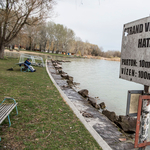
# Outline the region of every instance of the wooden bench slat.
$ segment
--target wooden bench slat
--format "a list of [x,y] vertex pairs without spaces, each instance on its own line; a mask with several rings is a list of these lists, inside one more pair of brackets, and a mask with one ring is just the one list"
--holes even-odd
[[2,111],[6,106],[6,104],[2,104],[1,106],[0,104],[0,111]]
[[8,111],[2,114],[1,118],[0,116],[0,123],[1,121],[2,120],[4,120],[2,119],[7,117],[5,117],[8,113],[8,115],[12,112],[10,111],[12,110]]
[[8,106],[8,105],[3,106],[3,107],[0,112],[0,118],[3,117],[3,114],[7,114],[6,113],[11,111],[14,105],[11,104],[11,105]]
[[9,104],[11,105],[6,105],[0,106],[1,107],[3,108],[1,109],[0,110],[0,116],[2,116],[2,114],[8,112],[6,111],[12,110],[13,107],[17,105],[15,104]]
[[7,112],[7,111],[11,110],[11,109],[14,105],[15,104],[5,105],[5,104],[2,106],[0,106],[2,109],[0,109],[0,116],[2,116],[2,114]]
[[10,113],[17,105],[18,103],[14,104],[7,105],[9,104],[4,104],[0,105],[0,125],[3,121]]
[[2,104],[1,106],[0,104],[0,112],[5,111],[3,110],[10,107],[15,104],[8,104],[10,105],[6,104]]
[[17,104],[13,105],[11,105],[9,106],[3,107],[3,112],[1,112],[0,119],[0,124],[1,124],[3,120],[7,117]]

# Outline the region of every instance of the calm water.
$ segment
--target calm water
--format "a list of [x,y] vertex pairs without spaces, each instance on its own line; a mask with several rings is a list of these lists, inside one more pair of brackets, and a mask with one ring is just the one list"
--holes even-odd
[[126,111],[127,95],[127,91],[130,90],[143,90],[144,85],[133,83],[135,82],[131,82],[121,79],[119,79],[119,72],[120,62],[94,59],[73,59],[72,58],[71,63],[63,63],[62,68],[63,66],[63,71],[67,72],[69,75],[74,77],[74,82],[80,83],[79,88],[80,89],[88,89],[90,96],[95,97],[99,97],[100,101],[101,102],[105,102],[106,106],[109,111],[115,111],[117,115],[124,115]]

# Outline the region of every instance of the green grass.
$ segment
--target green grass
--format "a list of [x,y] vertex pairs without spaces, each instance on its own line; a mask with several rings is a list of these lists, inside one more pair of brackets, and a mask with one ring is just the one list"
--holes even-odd
[[7,71],[7,69],[12,67],[16,63],[18,63],[18,59],[9,58],[9,59],[0,60],[0,101],[2,101],[5,96],[13,97],[18,103],[18,116],[15,115],[15,108],[10,115],[12,125],[8,128],[8,121],[9,120],[5,119],[0,128],[0,135],[2,139],[0,143],[0,149],[4,149],[2,148],[6,145],[6,149],[12,149],[19,150],[23,149],[28,150],[38,150],[42,149],[47,150],[55,150],[59,149],[68,150],[102,150],[97,143],[79,120],[75,115],[68,105],[64,102],[59,93],[49,78],[45,68],[35,67],[37,71],[33,73],[29,72],[20,72],[19,66],[15,66],[14,71]]

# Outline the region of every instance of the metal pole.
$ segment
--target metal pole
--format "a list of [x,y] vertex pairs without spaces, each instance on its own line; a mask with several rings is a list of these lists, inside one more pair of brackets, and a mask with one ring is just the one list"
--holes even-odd
[[[141,117],[140,130],[139,143],[142,143],[147,140],[148,134],[149,125],[150,111],[150,105],[148,100],[143,100],[142,106]],[[149,86],[144,85],[144,95],[148,95],[149,93]],[[145,150],[145,147],[141,147],[143,148],[139,148],[139,150]]]

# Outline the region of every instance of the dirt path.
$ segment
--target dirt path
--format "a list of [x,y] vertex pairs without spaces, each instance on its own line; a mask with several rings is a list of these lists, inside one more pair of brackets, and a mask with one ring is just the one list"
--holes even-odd
[[43,55],[49,55],[47,54],[35,52],[31,51],[33,52],[25,51],[18,51],[16,50],[10,51],[7,49],[5,49],[5,52],[14,52],[21,53],[30,54],[34,54],[38,55],[36,54]]
[[[120,61],[120,58],[116,57],[108,58],[97,56],[86,55],[85,57],[84,55],[84,58],[95,59],[99,59],[111,61]],[[45,55],[45,56],[49,54],[50,53],[46,54],[42,53],[38,52],[40,53],[36,52],[30,51],[32,52],[26,51],[18,51],[16,50],[10,51],[7,49],[4,50],[7,52],[15,52],[29,54],[34,54],[39,55],[37,54],[41,55]]]

